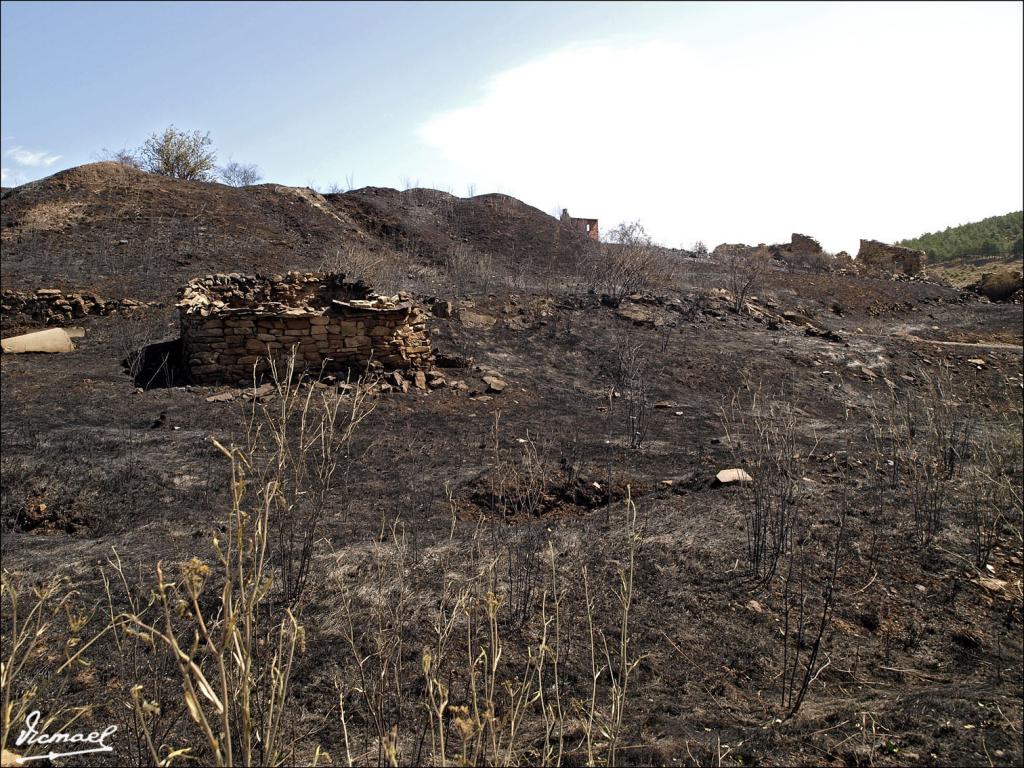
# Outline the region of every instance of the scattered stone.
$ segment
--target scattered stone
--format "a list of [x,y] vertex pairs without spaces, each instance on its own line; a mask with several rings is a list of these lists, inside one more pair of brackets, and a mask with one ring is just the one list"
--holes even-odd
[[740,468],[731,468],[719,471],[716,476],[716,484],[720,485],[724,485],[736,483],[745,483],[752,482],[752,477],[744,470]]
[[250,400],[256,400],[261,402],[270,398],[276,394],[276,389],[273,383],[266,383],[254,389],[249,389],[243,393],[243,398]]
[[494,399],[490,396],[481,394],[480,395],[476,395],[469,398],[471,400],[479,402],[488,402]]
[[414,374],[414,386],[418,389],[423,390],[427,390],[427,385],[425,373],[422,371],[416,371]]
[[487,384],[487,392],[500,393],[508,386],[506,382],[494,376],[488,375],[490,376],[484,376],[482,380]]
[[616,310],[616,315],[622,318],[630,321],[639,326],[655,326],[655,321],[651,314],[640,307],[631,304],[620,306]]
[[237,390],[229,390],[224,392],[213,395],[206,398],[206,402],[224,402],[232,400],[239,396],[240,392]]
[[993,593],[1002,594],[1009,599],[1011,593],[1008,588],[1008,581],[992,577],[984,576],[980,576],[971,580],[984,589]]
[[967,360],[967,363],[973,365],[977,366],[979,368],[985,367],[986,363],[985,359],[981,358],[972,358]]
[[876,379],[879,377],[876,373],[866,366],[860,366],[859,370],[863,377],[870,379]]
[[810,324],[805,330],[805,335],[820,338],[830,342],[840,343],[844,340],[838,333],[826,328],[818,328]]
[[497,321],[496,318],[475,311],[460,308],[458,315],[459,321],[464,325],[471,328],[485,329],[494,326]]
[[761,614],[763,613],[763,608],[761,604],[755,599],[751,599],[746,605],[746,607],[756,613]]
[[811,322],[809,318],[795,311],[787,310],[782,313],[782,319],[790,323],[801,325],[809,324]]
[[404,393],[408,392],[409,387],[409,383],[399,371],[394,371],[388,378],[387,382]]

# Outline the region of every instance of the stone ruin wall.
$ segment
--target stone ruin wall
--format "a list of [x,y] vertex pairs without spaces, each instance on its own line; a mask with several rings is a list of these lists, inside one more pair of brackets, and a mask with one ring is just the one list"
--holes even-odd
[[711,253],[711,256],[716,259],[727,258],[735,256],[769,256],[772,252],[770,248],[762,243],[756,246],[752,246],[740,243],[736,244],[723,243],[716,246]]
[[404,293],[394,297],[379,297],[362,283],[345,283],[342,275],[290,273],[284,276],[213,275],[191,281],[185,288],[179,304],[183,358],[190,380],[197,384],[253,382],[254,365],[258,373],[269,369],[268,356],[283,365],[295,347],[297,367],[334,372],[366,369],[374,361],[388,371],[428,367],[432,359],[432,349],[426,325],[426,313]]
[[116,313],[125,313],[147,304],[130,299],[106,300],[93,293],[83,292],[68,293],[57,289],[40,289],[30,293],[6,289],[0,297],[0,313],[3,317],[4,326],[18,324],[64,325],[88,316],[104,316]]
[[819,242],[812,237],[797,233],[792,233],[789,249],[792,253],[811,254],[822,254],[823,250]]
[[569,215],[567,210],[563,209],[561,217],[562,222],[575,229],[581,234],[596,242],[600,242],[599,219],[576,218]]
[[927,255],[922,251],[888,244],[878,241],[861,239],[857,259],[858,263],[868,268],[882,270],[894,273],[915,274],[921,271]]

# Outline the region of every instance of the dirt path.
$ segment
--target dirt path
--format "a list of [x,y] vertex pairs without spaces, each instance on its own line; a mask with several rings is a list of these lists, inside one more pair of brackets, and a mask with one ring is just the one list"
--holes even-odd
[[891,337],[904,339],[917,342],[927,343],[945,346],[954,346],[985,349],[994,349],[1012,351],[1024,354],[1024,346],[999,342],[965,342],[949,341],[925,339],[908,333],[892,334]]

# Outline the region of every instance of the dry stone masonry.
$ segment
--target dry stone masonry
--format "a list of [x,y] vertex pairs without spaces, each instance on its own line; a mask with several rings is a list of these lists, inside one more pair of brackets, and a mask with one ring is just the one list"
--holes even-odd
[[798,233],[792,233],[791,238],[791,242],[789,246],[789,250],[794,253],[805,254],[822,254],[823,250],[819,242],[815,238]]
[[581,218],[569,216],[567,209],[563,209],[560,219],[563,223],[575,229],[593,241],[599,241],[600,239],[598,219]]
[[97,315],[102,316],[117,313],[125,313],[147,304],[130,299],[114,300],[106,300],[92,293],[66,292],[59,289],[43,288],[30,293],[10,290],[4,291],[0,299],[0,312],[3,316],[5,326],[9,324],[23,323],[49,325],[63,325],[84,317]]
[[916,274],[921,271],[926,255],[923,251],[888,244],[878,241],[861,239],[857,259],[858,263],[870,269],[877,269],[895,274],[900,273],[910,275]]
[[364,282],[346,283],[343,275],[330,273],[303,274],[291,272],[283,276],[212,275],[191,280],[183,290],[179,304],[183,358],[190,380],[199,384],[252,381],[253,370],[264,371],[269,367],[268,357],[284,362],[295,348],[297,365],[312,369],[336,372],[378,366],[391,371],[427,368],[433,359],[425,312],[405,294],[378,296]]

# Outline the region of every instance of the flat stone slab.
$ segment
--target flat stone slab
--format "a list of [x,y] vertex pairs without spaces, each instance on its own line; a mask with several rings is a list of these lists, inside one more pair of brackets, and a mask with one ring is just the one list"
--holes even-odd
[[494,376],[484,376],[482,380],[487,384],[487,392],[500,393],[508,386],[506,382]]
[[719,471],[716,476],[716,480],[718,484],[724,485],[736,483],[747,483],[752,482],[752,478],[745,470],[738,468],[731,468]]
[[[5,353],[51,353],[72,352],[75,348],[68,332],[62,328],[53,328],[8,338],[0,341],[0,346]],[[85,334],[76,334],[80,336]]]

